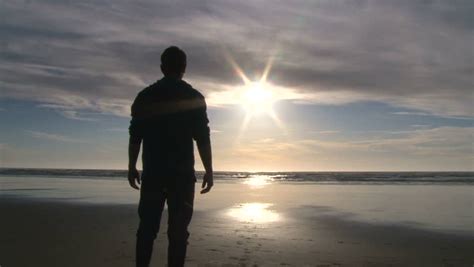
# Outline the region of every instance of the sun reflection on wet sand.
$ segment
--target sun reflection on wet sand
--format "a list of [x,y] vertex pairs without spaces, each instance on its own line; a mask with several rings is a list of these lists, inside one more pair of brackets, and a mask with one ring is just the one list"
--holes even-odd
[[243,183],[248,185],[252,188],[261,188],[269,184],[271,184],[272,180],[272,179],[270,176],[266,175],[252,175],[245,179]]
[[273,222],[281,220],[280,215],[273,210],[269,209],[274,204],[266,203],[260,203],[257,202],[253,203],[244,203],[240,204],[233,208],[228,211],[228,215],[239,221],[245,222],[260,223],[264,223]]

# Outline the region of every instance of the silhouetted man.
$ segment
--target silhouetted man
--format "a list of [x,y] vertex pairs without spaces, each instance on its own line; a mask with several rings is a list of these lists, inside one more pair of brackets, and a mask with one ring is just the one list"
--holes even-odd
[[[213,185],[213,177],[211,147],[205,99],[201,94],[182,79],[186,68],[186,54],[177,47],[172,46],[166,49],[161,56],[161,67],[164,77],[140,92],[132,105],[132,119],[129,129],[130,133],[129,150],[129,164],[128,179],[132,188],[139,189],[136,183],[141,184],[139,206],[138,210],[140,221],[137,233],[136,254],[136,266],[149,266],[153,248],[153,243],[159,231],[161,216],[166,200],[168,208],[168,267],[183,266],[186,254],[187,241],[189,236],[187,229],[192,217],[193,210],[195,177],[194,164],[193,139],[196,141],[199,153],[206,171],[203,180],[201,193],[207,193]],[[143,163],[143,170],[141,178],[136,168],[136,164],[142,141],[143,145],[142,159]]]

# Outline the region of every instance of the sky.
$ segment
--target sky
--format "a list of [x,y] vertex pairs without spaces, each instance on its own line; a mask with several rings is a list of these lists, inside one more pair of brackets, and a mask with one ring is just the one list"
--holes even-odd
[[[474,1],[438,1],[416,0],[340,1],[336,0],[306,1],[168,1],[146,0],[131,1],[113,0],[77,1],[6,1],[0,0],[0,152],[0,167],[125,169],[127,165],[128,130],[131,104],[138,92],[162,77],[160,70],[160,55],[167,46],[177,45],[187,53],[188,65],[184,79],[205,96],[208,105],[215,170],[228,171],[474,171]],[[198,159],[196,169],[203,169]]]

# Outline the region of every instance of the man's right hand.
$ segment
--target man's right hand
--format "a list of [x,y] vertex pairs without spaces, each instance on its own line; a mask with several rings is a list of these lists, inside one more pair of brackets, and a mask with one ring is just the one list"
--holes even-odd
[[211,172],[206,172],[203,177],[202,187],[203,189],[199,192],[202,194],[204,194],[210,191],[213,186],[213,173]]
[[128,180],[131,187],[135,189],[139,190],[139,188],[137,185],[137,183],[140,184],[140,175],[137,169],[135,168],[129,168],[128,173]]

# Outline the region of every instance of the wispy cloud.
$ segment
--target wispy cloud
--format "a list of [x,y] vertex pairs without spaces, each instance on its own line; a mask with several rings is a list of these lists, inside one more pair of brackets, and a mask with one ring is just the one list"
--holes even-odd
[[[291,140],[268,138],[254,140],[241,143],[233,150],[232,155],[234,160],[253,167],[257,169],[261,166],[282,170],[287,168],[299,170],[309,169],[332,170],[423,170],[431,169],[438,170],[471,170],[474,159],[474,127],[440,127],[428,129],[417,129],[401,132],[395,135],[382,135],[377,137],[360,140],[347,139],[335,140],[325,140],[316,138],[308,139]],[[256,161],[260,164],[252,164]]]
[[[416,116],[434,116],[434,114],[426,112],[407,111],[400,111],[398,112],[394,112],[391,114],[397,115]],[[464,116],[455,116],[445,115],[441,115],[441,117],[448,118],[466,120],[473,120],[474,118],[474,117]]]
[[126,128],[109,128],[104,130],[107,130],[105,131],[120,132],[127,132],[127,134],[129,130]]
[[404,115],[413,116],[411,115],[420,116],[431,116],[432,114],[425,112],[413,112],[402,111],[398,112],[394,112],[391,114],[398,115]]
[[336,134],[340,132],[341,131],[335,130],[325,130],[321,131],[315,131],[315,133],[320,134],[327,135],[332,134]]
[[96,121],[98,120],[94,118],[84,117],[77,111],[75,110],[64,110],[60,112],[63,116],[70,119],[86,121]]
[[[5,22],[0,25],[2,37],[0,73],[2,96],[33,100],[70,111],[89,111],[128,116],[131,101],[138,91],[159,77],[159,55],[166,46],[176,44],[184,48],[189,54],[188,79],[209,96],[238,87],[241,82],[225,59],[224,52],[233,56],[251,78],[260,76],[269,57],[275,57],[269,81],[286,92],[281,98],[305,102],[328,104],[343,104],[358,101],[378,101],[442,116],[474,116],[472,87],[474,27],[472,16],[474,12],[471,1],[394,1],[294,1],[290,2],[250,1],[173,1],[173,3],[149,0],[131,3],[122,1],[64,2],[47,0],[39,2],[3,1],[0,13]],[[209,101],[217,106],[219,101]]]
[[48,133],[37,131],[26,131],[28,134],[35,138],[53,141],[59,142],[74,143],[86,143],[86,141],[80,139],[72,138],[67,136],[56,134]]

